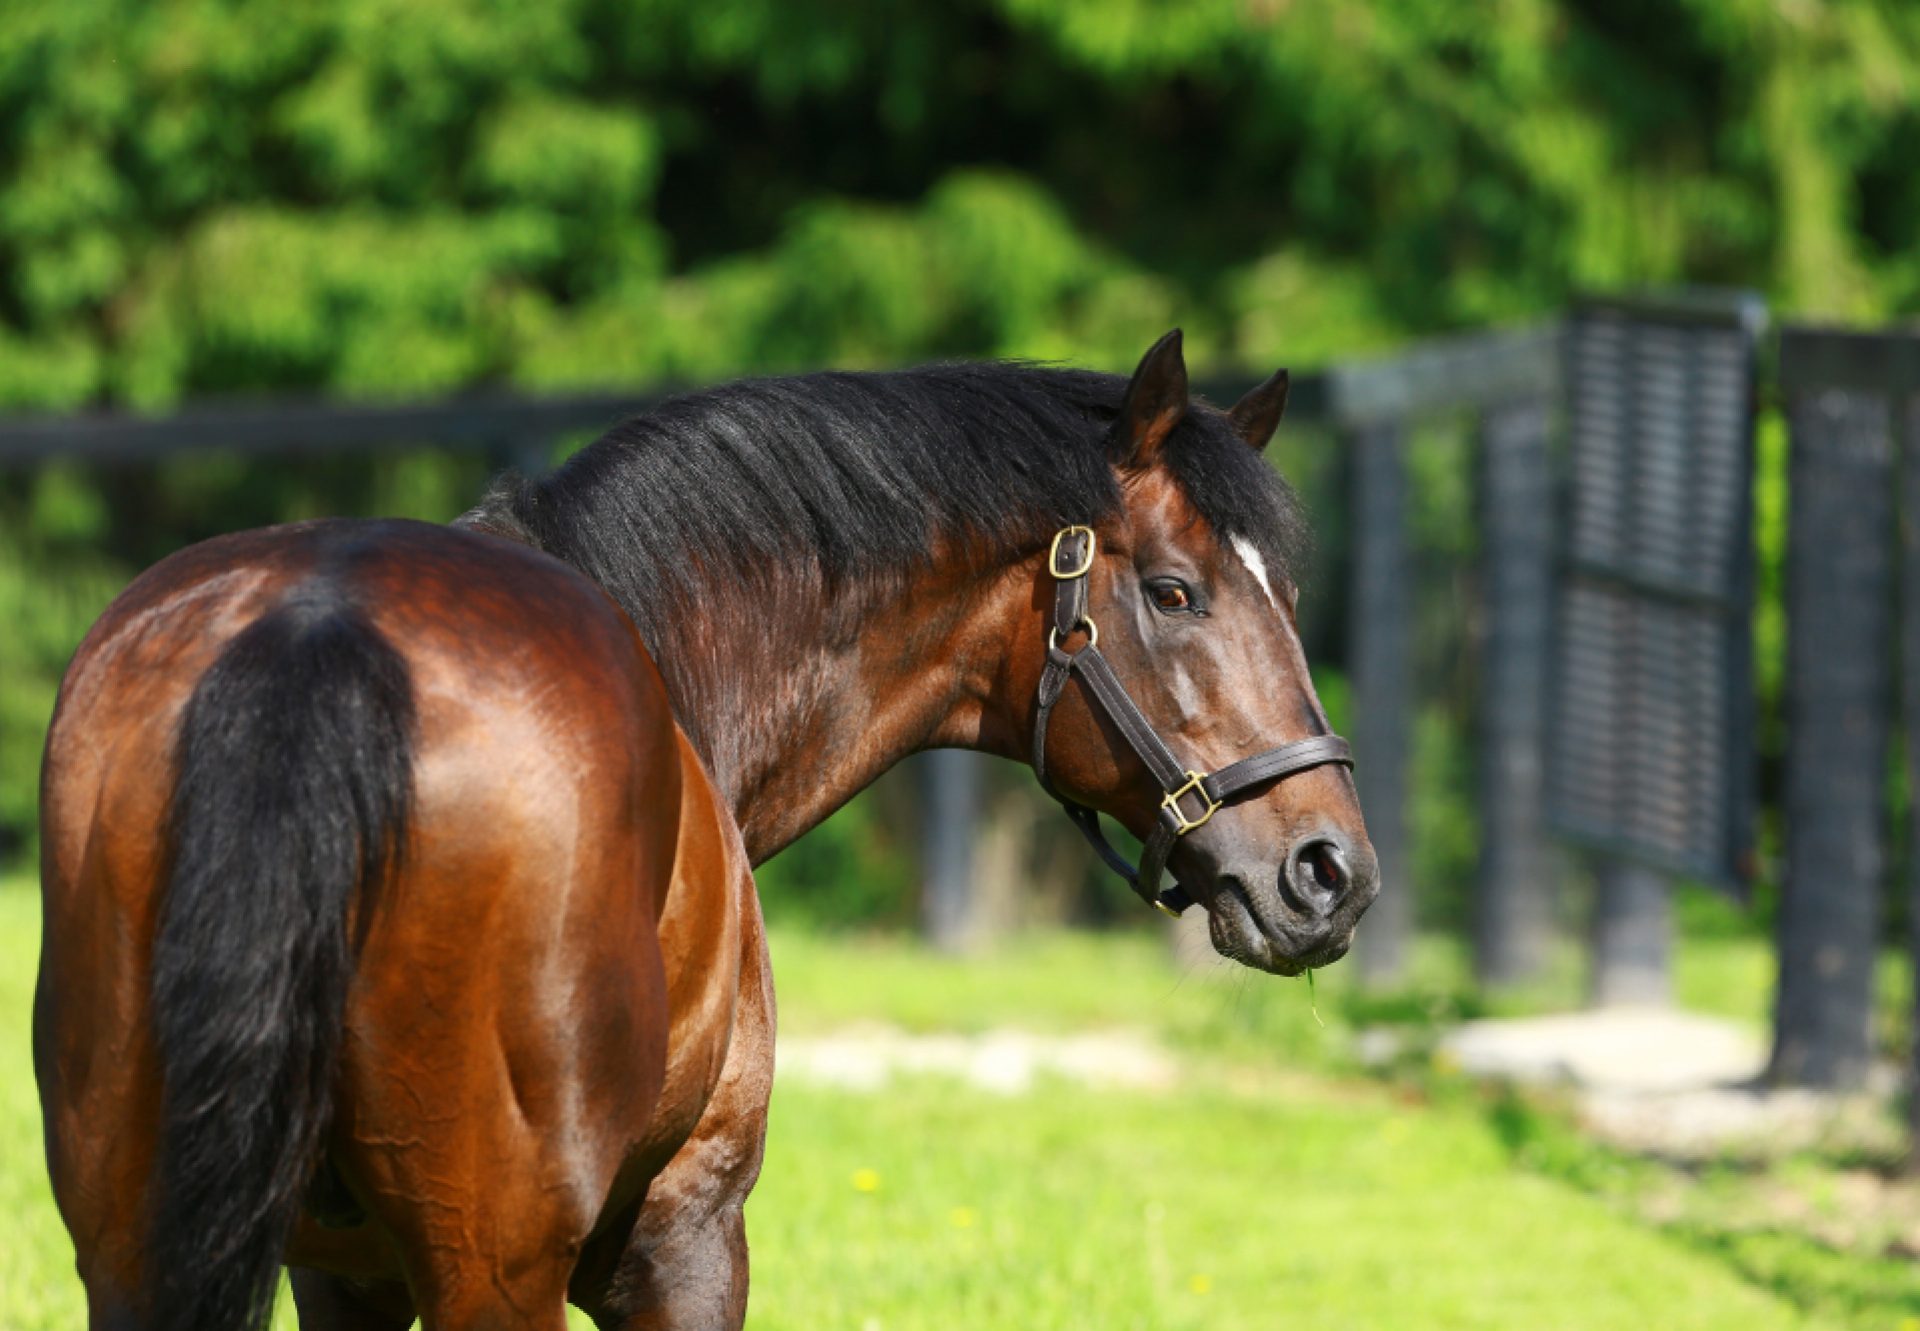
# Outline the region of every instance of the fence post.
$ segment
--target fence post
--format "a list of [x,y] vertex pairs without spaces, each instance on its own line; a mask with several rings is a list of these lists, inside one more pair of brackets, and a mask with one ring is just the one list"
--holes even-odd
[[[1904,411],[1904,437],[1900,451],[1901,629],[1900,671],[1908,800],[1907,896],[1910,961],[1920,975],[1920,377],[1907,380],[1916,390],[1895,409]],[[1908,1067],[1909,1170],[1920,1169],[1920,1152],[1913,1149],[1920,1140],[1920,984],[1915,985],[1910,1013]],[[1920,338],[1908,344],[1915,370],[1920,373]]]
[[922,798],[922,919],[925,936],[934,947],[947,952],[961,952],[977,942],[974,915],[974,839],[978,829],[981,798],[981,756],[964,750],[938,749],[920,755],[916,763]]
[[1858,1087],[1870,1069],[1873,978],[1885,853],[1882,826],[1891,718],[1893,476],[1891,407],[1885,394],[1829,388],[1795,394],[1788,404],[1791,424],[1787,588],[1788,615],[1786,873],[1778,919],[1780,974],[1770,1078],[1776,1082],[1830,1088]]
[[1590,999],[1598,1007],[1642,1004],[1663,1005],[1671,1000],[1670,961],[1672,949],[1671,887],[1664,874],[1620,857],[1603,856],[1595,864],[1595,897],[1592,916]]
[[1380,865],[1383,889],[1360,926],[1355,958],[1364,981],[1376,985],[1394,982],[1404,974],[1414,923],[1414,902],[1405,849],[1408,740],[1412,723],[1411,678],[1403,427],[1389,419],[1355,426],[1346,435],[1353,467],[1352,588],[1350,645],[1351,727],[1356,763],[1355,778],[1370,838]]
[[1473,916],[1474,967],[1480,984],[1497,987],[1531,979],[1546,965],[1552,934],[1553,889],[1550,853],[1544,838],[1544,715],[1552,582],[1552,497],[1545,403],[1536,399],[1489,409],[1482,424],[1480,475],[1484,632],[1480,661],[1480,864]]

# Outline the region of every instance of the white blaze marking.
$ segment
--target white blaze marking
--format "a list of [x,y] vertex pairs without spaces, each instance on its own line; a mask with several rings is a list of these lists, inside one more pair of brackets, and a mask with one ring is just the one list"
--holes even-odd
[[1173,690],[1176,701],[1182,710],[1183,716],[1190,717],[1200,714],[1202,708],[1201,695],[1190,675],[1181,663],[1176,660],[1173,671]]
[[1230,545],[1243,563],[1258,581],[1269,601],[1277,611],[1281,608],[1271,585],[1264,561],[1256,548],[1242,536],[1236,534],[1230,538]]

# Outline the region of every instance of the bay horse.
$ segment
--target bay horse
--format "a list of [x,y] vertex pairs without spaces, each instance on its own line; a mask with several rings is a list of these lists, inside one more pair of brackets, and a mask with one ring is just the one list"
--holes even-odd
[[561,1329],[569,1300],[605,1329],[740,1327],[748,1288],[742,1208],[761,1163],[773,1063],[774,996],[752,871],[911,751],[957,745],[1030,762],[1093,839],[1103,812],[1144,838],[1148,863],[1128,877],[1161,908],[1201,904],[1222,955],[1286,975],[1339,958],[1378,883],[1344,751],[1316,699],[1293,618],[1303,518],[1261,453],[1285,406],[1284,371],[1227,412],[1190,400],[1177,330],[1154,346],[1131,378],[1003,363],[752,380],[684,397],[614,430],[541,480],[508,477],[451,528],[403,521],[317,521],[217,538],[175,554],[138,578],[93,627],[66,673],[47,745],[42,798],[44,931],[33,1035],[51,1178],[97,1331],[250,1331],[263,1325],[284,1263],[305,1331]]

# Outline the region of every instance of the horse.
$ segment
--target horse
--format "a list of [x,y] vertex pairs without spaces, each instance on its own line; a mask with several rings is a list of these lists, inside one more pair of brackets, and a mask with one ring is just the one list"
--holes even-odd
[[[1345,752],[1314,694],[1294,617],[1305,523],[1293,494],[1261,456],[1286,404],[1284,370],[1225,412],[1191,397],[1177,329],[1126,377],[1019,363],[753,379],[685,396],[614,429],[542,479],[506,476],[454,524],[328,519],[220,537],[178,552],[138,577],[92,628],[66,672],[47,742],[42,791],[44,938],[33,1017],[49,1171],[96,1331],[255,1331],[286,1266],[304,1331],[562,1329],[569,1301],[606,1329],[740,1327],[748,1293],[743,1205],[760,1171],[773,1066],[775,995],[752,871],[910,752],[956,745],[1026,762],[1148,901],[1171,912],[1198,902],[1221,955],[1281,975],[1336,961],[1379,885]],[[1098,834],[1102,814],[1144,839],[1148,862],[1135,871]]]

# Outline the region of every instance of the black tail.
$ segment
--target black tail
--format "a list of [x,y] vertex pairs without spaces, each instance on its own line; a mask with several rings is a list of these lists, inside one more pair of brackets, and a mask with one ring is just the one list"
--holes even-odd
[[357,609],[322,585],[304,589],[237,635],[198,684],[184,713],[171,821],[172,863],[161,906],[153,964],[153,1014],[163,1080],[163,1120],[154,1188],[148,1281],[153,1331],[257,1331],[270,1313],[283,1251],[322,1142],[355,947],[347,929],[350,905],[363,921],[402,851],[411,803],[413,704],[406,664]]

